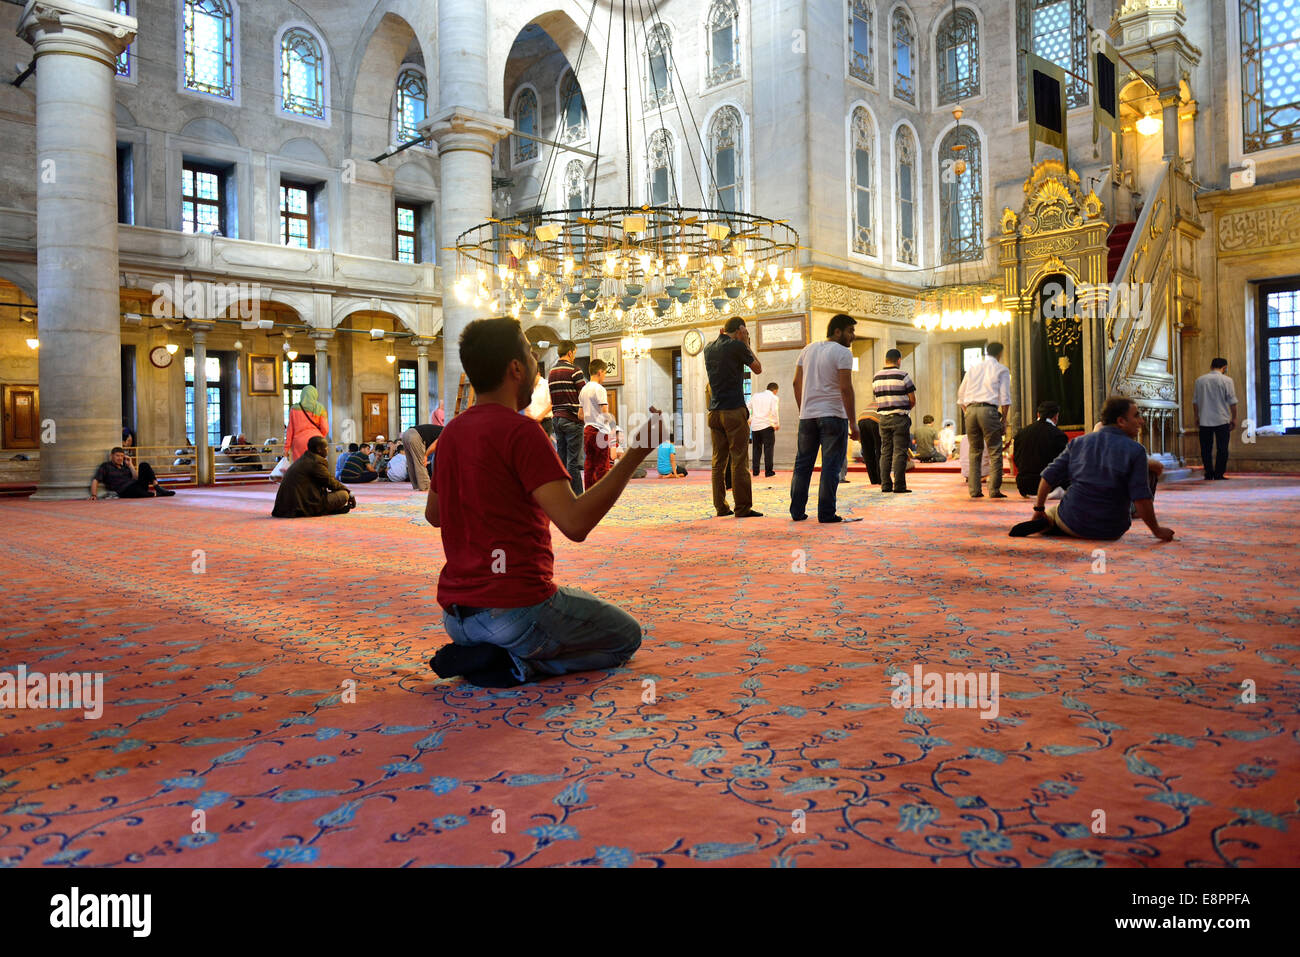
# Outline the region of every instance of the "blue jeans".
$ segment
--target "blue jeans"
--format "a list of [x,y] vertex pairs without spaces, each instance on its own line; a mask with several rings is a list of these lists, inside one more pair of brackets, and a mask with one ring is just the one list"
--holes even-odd
[[553,421],[557,453],[570,477],[574,494],[580,496],[583,491],[582,459],[583,451],[583,423],[557,417]]
[[799,419],[798,443],[791,487],[790,513],[794,518],[804,517],[812,472],[819,447],[822,458],[818,505],[818,518],[822,521],[833,519],[836,513],[836,495],[847,452],[848,420],[840,417],[823,417],[816,419]]
[[581,671],[608,669],[624,665],[640,646],[642,633],[640,624],[625,611],[578,588],[560,587],[555,594],[540,604],[519,608],[489,609],[461,618],[449,611],[444,611],[444,627],[455,644],[494,644],[506,650],[512,658],[516,677],[523,681]]

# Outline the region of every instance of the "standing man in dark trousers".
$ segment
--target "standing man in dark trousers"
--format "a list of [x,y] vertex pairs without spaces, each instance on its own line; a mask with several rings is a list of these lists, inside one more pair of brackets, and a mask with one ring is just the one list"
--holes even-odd
[[1010,370],[999,361],[1004,346],[997,342],[989,342],[985,348],[986,358],[969,369],[961,382],[958,393],[958,403],[965,418],[966,442],[969,466],[968,485],[971,498],[984,497],[981,488],[982,460],[984,448],[988,446],[990,462],[989,493],[990,498],[1007,498],[1001,490],[1002,476],[1002,448],[1011,396]]
[[1036,422],[1018,431],[1013,440],[1013,459],[1017,472],[1016,479],[1017,487],[1022,497],[1030,497],[1036,494],[1042,471],[1068,446],[1068,436],[1057,427],[1060,410],[1059,404],[1052,400],[1045,400],[1038,405]]
[[570,483],[575,495],[581,495],[583,491],[583,460],[584,422],[579,406],[579,393],[586,384],[585,376],[575,364],[576,346],[572,340],[563,340],[558,345],[559,359],[549,373],[547,379],[551,397],[553,424],[557,453],[570,478]]
[[860,437],[860,453],[868,472],[870,482],[874,485],[881,485],[880,464],[881,440],[879,426],[879,413],[873,408],[869,408],[858,414],[858,426]]
[[836,513],[837,488],[843,474],[849,439],[859,439],[857,427],[849,417],[856,403],[852,381],[852,354],[855,320],[846,314],[837,314],[828,322],[827,339],[806,346],[796,361],[793,391],[799,414],[798,444],[791,485],[790,515],[795,522],[805,520],[810,481],[817,454],[821,451],[821,472],[817,509],[819,522],[830,523],[860,520],[855,518],[844,519]]
[[775,437],[775,431],[780,429],[779,414],[778,383],[769,381],[765,390],[751,398],[750,403],[753,455],[753,476],[759,476],[760,456],[765,456],[765,478],[775,475],[773,460]]
[[[752,483],[747,460],[749,425],[743,390],[744,367],[748,366],[755,374],[761,374],[763,367],[750,348],[748,331],[742,318],[734,315],[727,322],[716,340],[704,349],[705,364],[711,395],[708,418],[712,442],[712,487],[714,508],[718,516],[761,517],[752,507]],[[729,464],[734,490],[735,509],[728,508],[725,495],[724,474]]]
[[[1228,478],[1225,474],[1229,451],[1228,447],[1231,433],[1237,425],[1237,400],[1233,381],[1227,374],[1228,361],[1220,357],[1212,360],[1210,372],[1199,377],[1195,380],[1193,405],[1198,426],[1205,480],[1222,480]],[[1217,456],[1214,448],[1217,441]]]
[[889,349],[885,357],[885,367],[873,376],[873,391],[877,405],[881,443],[880,462],[881,492],[908,493],[905,476],[911,425],[910,410],[916,405],[915,386],[908,374],[900,368],[902,353],[897,349]]

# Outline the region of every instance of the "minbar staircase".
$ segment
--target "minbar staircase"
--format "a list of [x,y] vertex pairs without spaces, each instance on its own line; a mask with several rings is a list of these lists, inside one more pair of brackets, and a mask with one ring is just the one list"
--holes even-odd
[[1136,226],[1136,222],[1127,222],[1114,225],[1107,236],[1107,281],[1113,281],[1124,257],[1131,236]]

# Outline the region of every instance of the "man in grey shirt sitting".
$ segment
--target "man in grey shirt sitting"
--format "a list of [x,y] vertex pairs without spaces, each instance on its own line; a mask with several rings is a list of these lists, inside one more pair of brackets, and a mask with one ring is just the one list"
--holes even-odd
[[[1225,472],[1229,453],[1228,448],[1230,437],[1237,424],[1237,401],[1233,380],[1227,376],[1227,359],[1219,357],[1212,360],[1210,371],[1195,380],[1193,404],[1198,426],[1205,480],[1226,479]],[[1217,441],[1217,456],[1214,448]]]

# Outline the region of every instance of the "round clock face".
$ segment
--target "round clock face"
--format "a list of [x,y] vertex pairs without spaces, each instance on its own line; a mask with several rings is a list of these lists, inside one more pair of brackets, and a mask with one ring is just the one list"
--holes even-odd
[[157,346],[152,349],[150,353],[150,360],[157,368],[166,368],[171,364],[173,357],[171,353],[163,346]]
[[692,329],[687,332],[684,338],[684,348],[688,355],[694,356],[700,353],[703,346],[703,336],[698,330]]

